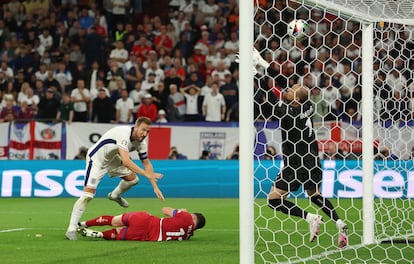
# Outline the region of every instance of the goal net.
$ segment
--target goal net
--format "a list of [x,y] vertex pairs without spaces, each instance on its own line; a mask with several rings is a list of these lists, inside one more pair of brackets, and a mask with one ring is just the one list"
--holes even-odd
[[[266,62],[271,65],[267,69],[259,65],[254,69],[258,72],[254,77],[254,126],[256,133],[254,144],[254,258],[256,263],[402,263],[413,260],[414,196],[414,84],[413,80],[414,58],[414,1],[358,0],[337,0],[301,1],[275,0],[271,1],[255,1],[254,18],[254,46]],[[318,146],[323,175],[320,187],[322,195],[331,201],[340,218],[348,225],[348,247],[338,250],[338,229],[335,222],[310,200],[302,187],[290,193],[287,199],[308,212],[324,216],[316,241],[309,243],[309,223],[303,219],[271,209],[268,205],[267,197],[272,186],[283,165],[282,133],[295,133],[294,129],[282,128],[280,122],[282,117],[275,115],[275,109],[289,88],[297,83],[309,88],[309,99],[313,110],[312,123]],[[289,37],[287,24],[294,19],[304,19],[310,26],[306,37],[299,40]],[[287,109],[285,115],[291,115]]]

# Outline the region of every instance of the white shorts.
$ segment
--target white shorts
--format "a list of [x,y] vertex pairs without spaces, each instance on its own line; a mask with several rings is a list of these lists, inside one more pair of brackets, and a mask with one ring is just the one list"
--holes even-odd
[[98,185],[106,173],[111,177],[122,177],[127,176],[134,173],[134,172],[122,165],[118,159],[113,159],[108,165],[104,167],[89,159],[89,156],[86,161],[86,169],[84,186],[92,189],[96,189]]

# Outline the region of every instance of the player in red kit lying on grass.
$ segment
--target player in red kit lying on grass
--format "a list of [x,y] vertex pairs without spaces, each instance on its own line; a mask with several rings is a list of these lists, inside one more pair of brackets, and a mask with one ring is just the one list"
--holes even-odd
[[[195,230],[204,227],[205,223],[205,217],[199,213],[190,213],[183,209],[176,209],[169,207],[164,207],[161,212],[168,217],[162,218],[152,215],[144,211],[126,213],[116,216],[111,216],[105,215],[97,217],[93,219],[78,223],[79,226],[77,230],[80,234],[87,237],[100,238],[108,240],[126,240],[149,241],[187,240],[192,236]],[[108,230],[102,232],[89,229],[89,227],[96,226],[105,226],[108,225],[116,228]]]

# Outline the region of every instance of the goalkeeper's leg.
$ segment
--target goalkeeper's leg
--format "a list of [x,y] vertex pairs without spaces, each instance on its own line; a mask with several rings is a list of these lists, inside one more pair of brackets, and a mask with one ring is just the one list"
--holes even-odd
[[322,221],[322,217],[318,215],[310,213],[302,209],[293,203],[283,198],[288,195],[288,191],[277,188],[273,186],[269,195],[268,199],[268,203],[269,207],[275,210],[286,214],[295,216],[300,217],[304,219],[309,223],[310,235],[310,242],[314,241],[319,232],[319,227]]
[[311,201],[322,209],[323,212],[336,222],[336,225],[339,233],[338,236],[338,246],[339,248],[343,248],[347,246],[348,242],[348,227],[339,217],[331,202],[327,199],[322,196],[318,191],[312,190],[307,190],[308,195],[311,197]]

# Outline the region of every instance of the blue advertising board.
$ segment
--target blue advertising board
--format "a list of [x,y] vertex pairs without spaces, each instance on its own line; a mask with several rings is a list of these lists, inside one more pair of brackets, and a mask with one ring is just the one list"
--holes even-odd
[[[80,196],[83,185],[85,166],[85,162],[77,160],[33,161],[0,161],[0,197],[63,197]],[[160,188],[166,197],[178,197],[237,198],[239,194],[239,162],[232,160],[217,160],[213,161],[197,160],[151,160],[157,172],[163,173],[164,177],[158,183]],[[326,197],[361,198],[363,190],[361,161],[323,161],[323,172],[322,193]],[[414,174],[413,161],[375,162],[374,186],[374,193],[376,197],[391,198],[414,198]],[[255,162],[255,174],[254,181],[256,198],[265,198],[272,185],[273,181],[280,169],[280,161],[259,161]],[[140,175],[140,182],[125,194],[126,197],[154,197],[153,190],[148,180]],[[98,197],[104,197],[118,184],[119,179],[105,176],[99,185],[96,195]],[[305,197],[301,189],[291,195]],[[253,176],[242,173],[242,177],[250,177],[253,181]]]

